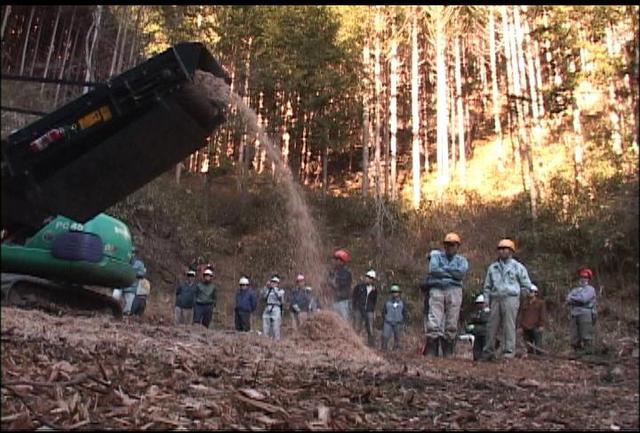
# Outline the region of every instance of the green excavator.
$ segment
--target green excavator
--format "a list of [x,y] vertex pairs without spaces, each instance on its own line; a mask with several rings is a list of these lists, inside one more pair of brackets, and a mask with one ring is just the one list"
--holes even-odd
[[120,303],[103,290],[130,286],[136,278],[131,262],[133,245],[131,234],[125,223],[102,212],[155,178],[204,145],[211,133],[225,121],[226,98],[215,99],[194,80],[197,70],[230,84],[230,77],[203,45],[195,42],[178,44],[135,67],[96,86],[89,92],[2,139],[1,147],[2,235],[1,257],[2,305],[42,308],[59,312],[108,312],[118,317],[122,314]]

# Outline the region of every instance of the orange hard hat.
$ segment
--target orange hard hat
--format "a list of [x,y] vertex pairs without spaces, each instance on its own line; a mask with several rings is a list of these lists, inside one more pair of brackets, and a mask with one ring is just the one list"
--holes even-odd
[[591,269],[587,268],[582,268],[578,270],[578,276],[580,277],[592,279],[593,277],[593,273]]
[[508,239],[504,238],[506,239],[501,239],[498,244],[497,248],[508,248],[515,252],[515,243],[510,239]]
[[453,232],[449,232],[451,233],[447,233],[445,237],[443,242],[446,243],[455,243],[460,244],[461,242],[459,235]]
[[334,252],[333,257],[338,259],[342,261],[344,263],[348,263],[351,261],[351,257],[350,253],[343,249],[339,249]]

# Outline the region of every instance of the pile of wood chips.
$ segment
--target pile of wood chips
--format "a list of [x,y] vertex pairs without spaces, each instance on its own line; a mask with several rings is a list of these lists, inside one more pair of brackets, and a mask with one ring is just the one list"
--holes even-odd
[[515,360],[508,364],[479,364],[463,359],[428,359],[411,352],[381,355],[363,345],[344,322],[330,313],[319,313],[278,343],[256,334],[223,330],[208,330],[198,326],[160,325],[132,319],[117,321],[108,317],[55,317],[42,312],[2,308],[1,321],[2,402],[1,429],[180,429],[452,429],[638,428],[638,363],[619,364],[620,372],[607,374],[609,367],[550,359],[534,360]]

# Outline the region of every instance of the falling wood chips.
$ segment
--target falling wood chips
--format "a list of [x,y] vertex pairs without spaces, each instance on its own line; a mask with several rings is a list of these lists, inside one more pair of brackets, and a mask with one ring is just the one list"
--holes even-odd
[[466,359],[427,359],[410,352],[382,355],[369,347],[332,312],[320,312],[278,343],[251,333],[222,332],[195,327],[176,327],[149,322],[117,321],[103,317],[54,317],[42,312],[2,308],[2,395],[1,429],[260,429],[506,429],[575,429],[638,429],[638,381],[637,360],[632,357],[616,366],[621,372],[613,383],[607,382],[613,367],[547,358],[515,360],[509,363],[475,363]]

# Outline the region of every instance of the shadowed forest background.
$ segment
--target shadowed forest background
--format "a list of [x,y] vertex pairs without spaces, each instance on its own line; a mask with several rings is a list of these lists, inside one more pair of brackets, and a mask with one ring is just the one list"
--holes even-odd
[[[461,251],[472,264],[466,283],[464,309],[480,289],[500,237],[515,239],[518,259],[525,264],[549,305],[551,319],[545,345],[568,347],[566,294],[575,282],[575,270],[582,265],[594,268],[600,308],[600,343],[604,348],[630,335],[637,343],[639,254],[638,235],[638,6],[284,6],[6,6],[2,7],[2,136],[84,93],[84,87],[10,80],[15,75],[100,83],[181,41],[202,41],[230,74],[233,88],[258,114],[259,123],[281,148],[281,157],[303,186],[321,235],[328,265],[331,250],[341,246],[352,251],[354,278],[359,279],[370,266],[379,271],[384,294],[392,282],[400,283],[412,305],[411,323],[417,336],[422,325],[422,299],[416,287],[426,272],[426,252],[439,247],[445,232],[456,231],[463,239]],[[232,297],[240,274],[247,274],[260,286],[273,271],[285,276],[284,286],[291,286],[296,272],[289,246],[296,242],[288,229],[277,175],[260,142],[250,135],[236,112],[230,111],[227,123],[213,133],[197,153],[108,211],[128,224],[147,264],[154,289],[148,312],[169,319],[173,305],[173,287],[190,263],[214,262],[223,298],[217,321],[223,326],[232,327]]]

